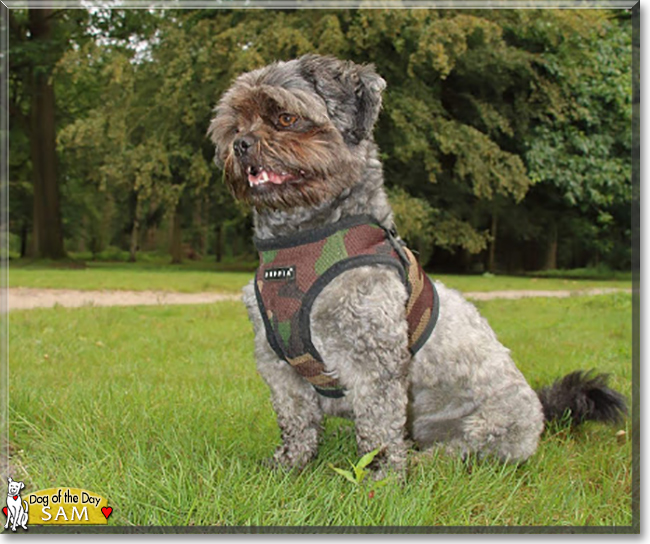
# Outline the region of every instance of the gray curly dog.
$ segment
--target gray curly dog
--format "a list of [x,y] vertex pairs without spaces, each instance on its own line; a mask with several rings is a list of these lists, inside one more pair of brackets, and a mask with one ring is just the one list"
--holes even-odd
[[[216,147],[216,159],[234,196],[253,205],[255,240],[262,260],[255,280],[245,287],[243,296],[255,334],[255,353],[258,371],[269,387],[283,440],[271,460],[277,465],[301,468],[316,456],[324,414],[353,418],[359,455],[379,449],[372,467],[378,479],[391,470],[404,474],[409,444],[424,448],[437,444],[461,455],[494,456],[506,462],[522,462],[534,453],[546,421],[568,413],[574,424],[588,419],[615,422],[626,412],[625,397],[607,387],[606,376],[576,371],[539,392],[533,391],[485,319],[458,292],[418,276],[419,266],[397,235],[372,132],[381,107],[381,94],[386,85],[373,67],[311,54],[288,62],[278,62],[240,76],[220,100],[208,132]],[[417,331],[410,324],[411,313],[427,292]],[[421,334],[418,348],[413,347],[412,334]],[[415,290],[421,297],[413,303]]]

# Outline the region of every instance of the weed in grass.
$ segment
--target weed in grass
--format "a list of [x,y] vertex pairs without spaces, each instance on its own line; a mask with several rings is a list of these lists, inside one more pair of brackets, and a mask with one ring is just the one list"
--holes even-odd
[[[349,462],[352,469],[352,471],[343,469],[336,467],[331,463],[328,463],[328,466],[337,473],[356,486],[360,486],[363,482],[370,471],[366,469],[372,462],[379,453],[381,449],[376,449],[368,453],[367,453],[360,458],[357,463]],[[383,480],[381,481],[375,482],[375,487],[380,487],[387,482]]]

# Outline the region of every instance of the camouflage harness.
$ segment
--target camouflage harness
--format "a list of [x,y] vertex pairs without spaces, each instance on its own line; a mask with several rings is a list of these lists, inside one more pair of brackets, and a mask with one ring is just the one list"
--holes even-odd
[[327,373],[321,357],[311,341],[310,312],[316,298],[327,284],[344,271],[366,265],[384,265],[393,267],[397,270],[409,293],[406,309],[406,317],[408,324],[408,344],[410,352],[414,354],[423,346],[433,330],[438,317],[439,303],[435,287],[409,249],[395,238],[395,232],[384,228],[371,216],[352,216],[324,227],[283,237],[266,240],[255,239],[255,244],[260,256],[260,264],[256,272],[255,291],[269,344],[280,358],[286,361],[322,395],[337,398],[343,396],[344,392],[337,379]]

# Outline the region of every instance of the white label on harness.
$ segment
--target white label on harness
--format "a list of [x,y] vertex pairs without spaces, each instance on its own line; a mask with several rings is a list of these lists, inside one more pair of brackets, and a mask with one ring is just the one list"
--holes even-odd
[[264,280],[287,280],[295,278],[295,266],[271,268],[264,270]]

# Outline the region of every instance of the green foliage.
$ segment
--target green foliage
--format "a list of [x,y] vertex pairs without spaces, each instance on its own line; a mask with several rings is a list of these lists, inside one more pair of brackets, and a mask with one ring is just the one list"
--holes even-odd
[[356,463],[348,462],[352,468],[353,471],[341,469],[329,463],[328,466],[334,471],[342,476],[348,481],[357,486],[362,484],[369,472],[366,467],[371,464],[380,451],[379,448],[365,454]]
[[[247,210],[233,202],[212,163],[213,150],[205,134],[215,102],[240,72],[313,51],[374,64],[388,84],[376,134],[402,234],[426,258],[435,254],[435,262],[457,266],[461,256],[466,267],[483,259],[489,244],[497,244],[496,259],[506,265],[514,254],[552,254],[545,262],[523,262],[517,268],[537,268],[555,262],[564,266],[583,266],[605,260],[614,267],[629,263],[630,201],[631,30],[627,20],[607,10],[267,10],[261,18],[258,10],[124,10],[104,8],[89,13],[70,11],[60,29],[70,39],[59,42],[52,74],[56,85],[66,236],[81,250],[117,245],[134,253],[140,248],[151,249],[150,236],[174,224],[182,229],[182,241],[199,254],[215,253],[217,257],[248,252],[251,226]],[[29,223],[30,195],[25,183],[31,167],[25,151],[30,135],[24,123],[12,125],[12,196],[18,204],[12,224],[13,233]],[[16,111],[26,112],[28,104],[17,69],[11,81]],[[47,54],[29,49],[29,40],[14,40],[11,60]],[[25,14],[19,10],[13,15],[18,23]],[[69,29],[73,21],[81,25],[75,33]]]
[[462,247],[472,253],[477,253],[486,248],[488,237],[487,232],[477,232],[468,222],[460,220],[444,210],[434,209],[425,199],[412,196],[401,188],[394,188],[389,191],[389,197],[394,213],[396,224],[400,235],[408,242],[410,247],[418,251],[420,260],[425,263],[429,260],[434,247],[449,249],[456,247]]
[[554,30],[546,35],[539,33],[540,26],[548,23],[545,15],[533,27],[538,31],[535,38],[544,41],[543,67],[554,79],[557,89],[552,115],[544,116],[531,132],[525,156],[530,174],[539,186],[527,204],[542,224],[556,224],[563,234],[568,232],[594,256],[587,263],[593,265],[604,257],[612,266],[627,267],[631,261],[629,252],[621,251],[626,245],[629,249],[629,203],[631,199],[631,125],[632,115],[631,28],[620,24],[601,12],[566,15],[555,18]]
[[589,43],[594,45],[586,50],[584,36],[569,34],[552,55],[546,54],[549,59],[548,67],[564,90],[564,101],[558,104],[556,115],[547,118],[533,132],[527,158],[533,176],[540,181],[555,183],[570,206],[593,206],[604,208],[618,201],[629,201],[631,194],[631,137],[630,126],[632,113],[631,94],[631,56],[625,54],[631,50],[631,34],[615,24],[602,22],[589,30]]

